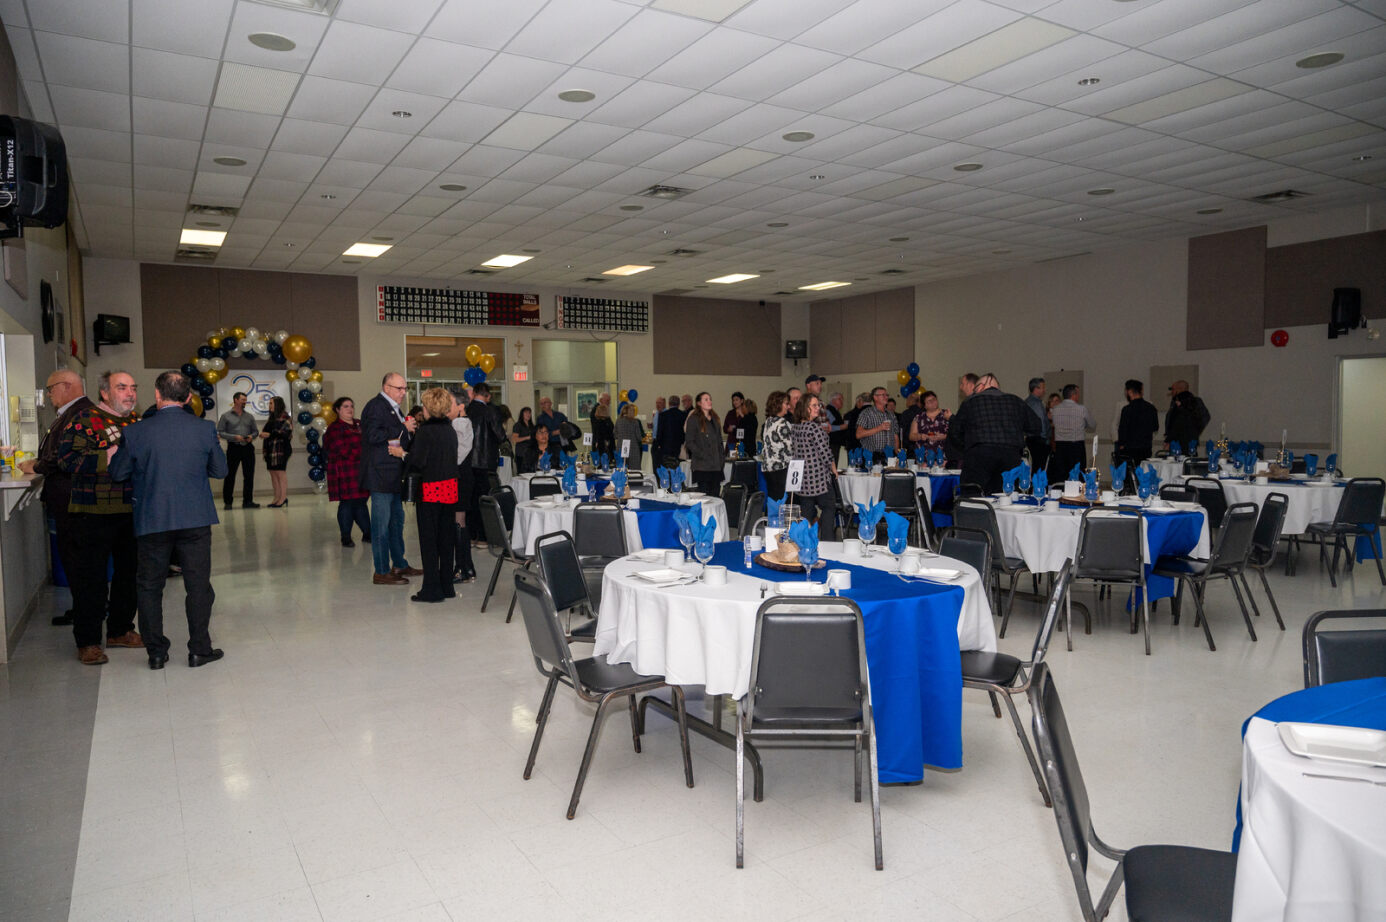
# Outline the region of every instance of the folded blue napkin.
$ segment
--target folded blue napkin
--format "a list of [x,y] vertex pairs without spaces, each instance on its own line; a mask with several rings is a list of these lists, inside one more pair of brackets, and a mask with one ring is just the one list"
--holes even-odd
[[1253,441],[1249,443],[1249,447],[1254,451],[1259,459],[1264,450],[1264,445],[1259,441]]
[[1047,495],[1048,489],[1048,479],[1046,471],[1041,470],[1034,473],[1031,480],[1031,492],[1034,497],[1043,497]]
[[626,471],[622,469],[618,469],[612,475],[610,479],[613,489],[613,493],[618,499],[624,495],[628,481],[628,475]]
[[778,526],[781,522],[781,511],[786,499],[776,500],[767,496],[766,501],[766,508],[767,522],[772,525]]
[[897,451],[897,460],[898,466],[905,467],[908,462],[908,455],[906,449],[901,449]]
[[577,487],[577,471],[575,466],[565,466],[562,473],[562,486],[565,493],[571,496],[576,493]]
[[787,538],[797,546],[801,563],[810,565],[818,560],[818,548],[819,538],[816,525],[803,518],[792,523],[788,531]]
[[1085,488],[1085,497],[1089,499],[1096,499],[1099,493],[1097,479],[1098,481],[1098,472],[1095,468],[1084,472],[1083,477]]
[[917,463],[924,464],[927,460],[927,448],[922,444],[915,447],[915,458]]
[[690,515],[690,511],[685,509],[674,510],[672,517],[680,533],[681,543],[685,533],[691,538],[693,534],[692,527],[692,521]]
[[1328,455],[1327,459],[1325,461],[1325,470],[1331,473],[1336,470],[1337,458],[1336,452]]
[[909,531],[909,521],[895,512],[886,512],[885,519],[887,527],[888,547],[892,553],[901,553],[906,545]]
[[617,455],[613,455],[612,462],[617,470],[624,470],[626,467],[626,459]]
[[681,486],[685,481],[685,474],[682,467],[672,469],[670,477],[671,486]]
[[1002,482],[1002,492],[1006,494],[1012,493],[1015,488],[1015,481],[1016,477],[1015,470],[1003,470],[1001,474]]
[[1153,466],[1147,465],[1134,469],[1138,487],[1138,493],[1143,496],[1154,495],[1158,490],[1160,479],[1158,472]]
[[[1317,454],[1311,453],[1307,453],[1304,457],[1305,467],[1305,472],[1308,476],[1312,477],[1316,475],[1318,466],[1318,458]],[[1293,458],[1292,453],[1287,453],[1287,458],[1289,463],[1293,464]]]
[[1119,464],[1115,465],[1110,468],[1111,482],[1113,490],[1119,491],[1124,490],[1127,467],[1127,463],[1124,461]]
[[1084,479],[1083,472],[1081,464],[1075,464],[1068,474],[1068,480],[1073,481],[1080,481]]
[[538,470],[543,471],[549,471],[551,464],[551,458],[550,453],[547,451],[540,455],[537,464]]
[[1208,469],[1211,474],[1217,471],[1221,456],[1220,452],[1215,446],[1210,444],[1208,455]]
[[886,507],[883,501],[878,501],[874,503],[857,503],[858,514],[861,522],[874,531],[886,512]]
[[1196,439],[1188,441],[1187,450],[1187,454],[1191,457],[1195,457],[1198,452],[1198,443]]
[[1205,444],[1206,450],[1211,454],[1216,448],[1216,440],[1208,439]]
[[1017,488],[1020,492],[1025,492],[1030,489],[1032,482],[1032,473],[1029,465],[1022,462],[1017,469],[1019,473],[1016,480]]
[[700,544],[712,545],[715,541],[716,523],[716,517],[709,512],[707,521],[701,521],[698,512],[690,510],[687,518],[688,524],[693,536],[695,545]]
[[608,454],[604,452],[598,455],[597,459],[600,469],[607,470],[609,461]]
[[660,487],[664,489],[668,489],[670,485],[670,472],[668,468],[661,467],[656,470],[657,479]]
[[1293,465],[1295,458],[1295,452],[1286,449],[1285,454],[1285,464],[1288,466]]

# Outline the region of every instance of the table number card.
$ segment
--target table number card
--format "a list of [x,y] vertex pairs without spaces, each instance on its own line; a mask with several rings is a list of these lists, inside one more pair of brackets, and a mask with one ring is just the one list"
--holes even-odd
[[801,460],[790,460],[788,468],[785,488],[787,492],[800,492],[803,484],[804,470],[805,461]]
[[592,444],[592,433],[588,432],[583,433],[582,440],[582,444],[586,447],[590,447]]
[[620,450],[620,457],[624,459],[629,457],[630,453],[630,439],[625,439],[621,441]]
[[735,439],[738,441],[743,441],[745,437],[744,433],[744,429],[738,427],[735,431]]

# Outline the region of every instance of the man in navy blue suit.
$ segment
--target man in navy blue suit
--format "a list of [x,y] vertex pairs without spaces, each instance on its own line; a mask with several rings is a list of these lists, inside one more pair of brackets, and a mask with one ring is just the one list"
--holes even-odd
[[132,480],[138,564],[136,581],[140,629],[152,669],[162,669],[169,657],[170,642],[163,632],[162,596],[174,550],[183,569],[189,637],[187,646],[189,667],[198,667],[222,658],[224,651],[212,647],[208,629],[215,595],[210,580],[211,525],[219,523],[208,479],[227,476],[227,462],[214,425],[183,410],[190,396],[190,380],[178,371],[166,371],[156,379],[156,412],[126,430],[108,462],[113,481]]

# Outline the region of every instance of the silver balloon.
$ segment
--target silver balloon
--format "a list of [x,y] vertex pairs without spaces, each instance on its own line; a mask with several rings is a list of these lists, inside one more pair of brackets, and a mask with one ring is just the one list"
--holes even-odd
[[314,394],[320,394],[323,387],[322,383],[318,381],[310,380],[307,385],[307,389],[309,390]]
[[320,433],[324,432],[327,427],[326,420],[319,416],[314,418],[310,424],[312,428],[316,430]]
[[243,338],[253,342],[261,337],[261,334],[258,328],[250,327],[246,329],[245,335]]
[[323,410],[323,405],[317,401],[313,401],[308,406],[308,411],[315,416],[319,416]]
[[306,412],[310,412],[310,404],[300,401],[296,403],[295,418],[299,414]]
[[210,360],[212,369],[219,372],[224,371],[226,367],[226,363],[225,359],[219,357],[215,357]]
[[312,369],[304,367],[298,367],[297,372],[299,380],[306,382],[311,380]]
[[194,363],[195,366],[199,372],[206,372],[212,368],[211,360],[204,358],[197,358]]
[[253,345],[253,349],[256,354],[260,356],[265,356],[268,352],[268,343],[264,340],[256,340]]
[[296,362],[286,360],[284,368],[288,371],[294,371],[299,368],[299,364]]
[[280,329],[273,334],[273,338],[274,342],[280,345],[289,337],[288,331]]
[[224,335],[219,334],[219,332],[215,330],[209,330],[206,334],[204,340],[210,344],[212,340],[219,340],[224,338]]

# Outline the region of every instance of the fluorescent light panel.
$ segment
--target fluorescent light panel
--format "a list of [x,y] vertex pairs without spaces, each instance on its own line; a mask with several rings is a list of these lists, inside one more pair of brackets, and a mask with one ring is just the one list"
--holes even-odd
[[1190,110],[1251,91],[1252,87],[1226,78],[1218,78],[1168,93],[1105,113],[1104,118],[1128,124],[1141,124]]
[[502,254],[484,262],[480,265],[490,268],[508,268],[516,266],[524,262],[529,261],[533,257],[525,255]]
[[220,247],[226,235],[226,231],[218,231],[200,230],[184,228],[181,232],[180,245],[192,245]]
[[363,257],[375,258],[392,248],[390,244],[375,244],[360,242],[354,244],[342,253],[343,256]]
[[1013,62],[1058,43],[1076,34],[1073,30],[1037,19],[1024,18],[958,47],[914,68],[914,72],[952,82],[963,82],[984,73]]
[[760,277],[758,274],[742,274],[731,274],[716,278],[705,280],[709,283],[724,284],[732,284]]
[[808,285],[799,286],[799,290],[812,291],[821,291],[841,287],[849,286],[851,282],[830,281]]
[[645,271],[652,270],[655,266],[639,265],[626,265],[603,271],[602,275],[623,276],[631,276]]

